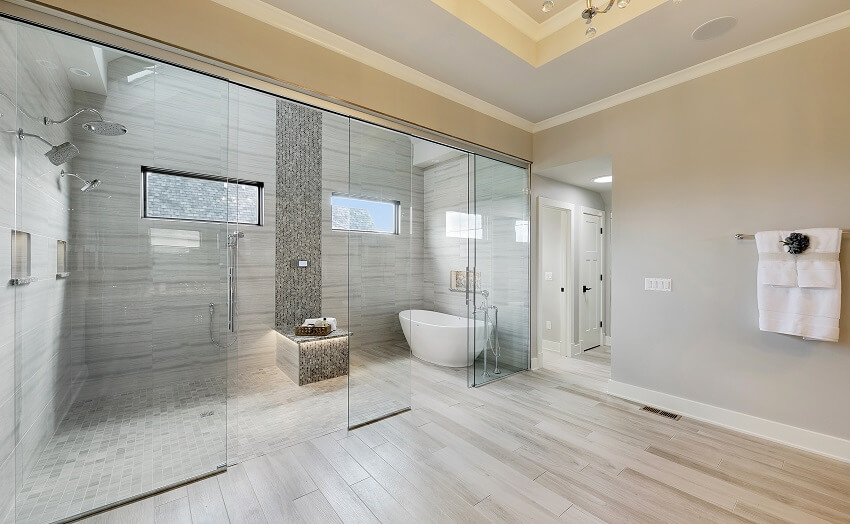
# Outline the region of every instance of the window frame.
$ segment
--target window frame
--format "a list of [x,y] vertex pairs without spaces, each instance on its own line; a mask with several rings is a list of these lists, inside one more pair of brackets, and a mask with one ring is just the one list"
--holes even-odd
[[[400,235],[401,227],[401,201],[376,198],[346,193],[336,192],[332,192],[330,201],[331,211],[331,227],[332,231],[375,234],[386,235]],[[365,230],[337,228],[333,226],[333,211],[334,205],[333,201],[334,197],[338,197],[369,202],[374,202],[384,204],[392,204],[394,212],[394,228],[393,232],[377,230]]]
[[[169,220],[186,222],[247,225],[264,226],[264,183],[260,181],[234,178],[184,171],[146,166],[141,166],[141,218],[155,220]],[[149,173],[180,177],[199,180],[203,180],[255,187],[258,191],[257,222],[241,222],[237,220],[205,220],[188,218],[149,216],[148,211],[148,177]]]

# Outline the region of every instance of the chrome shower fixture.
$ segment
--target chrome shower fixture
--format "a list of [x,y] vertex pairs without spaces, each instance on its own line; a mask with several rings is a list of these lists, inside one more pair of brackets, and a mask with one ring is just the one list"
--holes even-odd
[[95,114],[100,119],[83,123],[82,127],[91,133],[103,136],[119,136],[127,133],[127,128],[121,124],[111,121],[105,120],[101,114],[96,110],[92,108],[81,108],[66,118],[59,120],[54,120],[45,116],[43,120],[44,125],[63,124],[75,117],[85,112],[90,112]]
[[52,164],[58,166],[67,162],[79,154],[79,150],[74,144],[67,142],[58,145],[54,145],[44,138],[38,135],[25,132],[20,128],[16,133],[17,137],[22,141],[26,137],[31,137],[40,140],[52,148],[44,154]]
[[84,185],[79,189],[83,192],[87,192],[91,191],[95,189],[103,182],[99,179],[93,179],[90,181],[83,178],[75,174],[66,172],[62,169],[60,172],[60,178],[64,178],[66,176],[70,176],[82,181]]

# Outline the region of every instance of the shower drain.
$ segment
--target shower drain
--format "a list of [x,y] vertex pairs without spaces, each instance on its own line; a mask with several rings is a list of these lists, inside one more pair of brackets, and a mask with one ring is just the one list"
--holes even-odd
[[214,414],[214,411],[210,410],[209,411],[205,411],[200,414],[200,417],[203,418],[211,416]]

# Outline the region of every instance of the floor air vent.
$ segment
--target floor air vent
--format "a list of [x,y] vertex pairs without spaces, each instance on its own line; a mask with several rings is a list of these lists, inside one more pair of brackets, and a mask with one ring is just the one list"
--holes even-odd
[[640,410],[653,413],[662,416],[675,420],[679,420],[682,416],[677,414],[655,408],[648,406],[643,406]]

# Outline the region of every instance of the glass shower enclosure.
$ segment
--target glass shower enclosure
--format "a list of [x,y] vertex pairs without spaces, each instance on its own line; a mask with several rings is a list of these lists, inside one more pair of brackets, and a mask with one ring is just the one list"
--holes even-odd
[[[413,316],[401,313],[419,310],[439,312],[459,323],[456,366],[467,367],[471,387],[529,368],[528,170],[129,52],[10,19],[0,20],[0,303],[0,519],[17,522],[61,522],[199,478],[305,440],[369,423],[411,409],[416,373],[435,363],[414,359],[405,332],[411,332]],[[335,317],[337,330],[323,340],[296,337],[294,327],[313,317]],[[463,345],[465,322],[471,339]]]
[[[0,254],[7,275],[0,300],[3,319],[1,346],[5,411],[15,414],[14,421],[3,420],[2,477],[2,508],[18,522],[53,522],[213,472],[227,464],[226,348],[233,336],[228,327],[228,237],[234,226],[228,214],[238,196],[228,177],[228,82],[21,23],[0,19],[0,126],[4,132],[0,154],[0,234],[4,252]],[[199,216],[187,215],[188,203],[200,193],[207,200]]]

